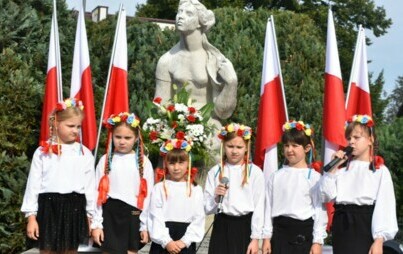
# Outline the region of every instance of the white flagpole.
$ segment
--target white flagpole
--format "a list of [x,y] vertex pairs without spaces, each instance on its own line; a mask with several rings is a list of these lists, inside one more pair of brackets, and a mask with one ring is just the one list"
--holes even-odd
[[56,0],[53,0],[53,15],[52,19],[55,35],[55,43],[54,41],[56,52],[56,56],[55,54],[56,59],[57,79],[57,87],[58,101],[63,101],[62,80],[61,60],[60,53],[59,35],[58,28],[57,15],[57,11]]
[[351,83],[353,79],[356,75],[356,68],[355,68],[357,60],[356,60],[360,51],[361,44],[362,30],[362,25],[359,25],[358,33],[357,38],[354,55],[352,66],[351,70],[350,77],[348,85],[348,89],[346,98],[345,103],[345,108],[347,109],[348,104],[349,100],[351,85]]
[[104,116],[104,112],[105,104],[109,87],[111,71],[112,69],[113,62],[115,55],[117,40],[117,35],[119,34],[119,30],[120,26],[119,26],[122,15],[121,16],[123,9],[123,4],[120,4],[119,12],[118,17],[115,34],[114,40],[111,57],[109,68],[105,90],[102,108],[101,113],[98,130],[96,146],[94,154],[95,160],[96,160],[98,148],[99,146],[99,141],[102,128],[102,121]]
[[276,59],[279,73],[281,86],[282,94],[283,96],[284,108],[286,116],[286,121],[288,121],[288,113],[286,99],[285,95],[284,86],[280,62],[278,48],[276,36],[276,32],[275,28],[273,15],[270,16],[270,21],[272,28],[273,34],[273,38],[274,44],[276,51]]

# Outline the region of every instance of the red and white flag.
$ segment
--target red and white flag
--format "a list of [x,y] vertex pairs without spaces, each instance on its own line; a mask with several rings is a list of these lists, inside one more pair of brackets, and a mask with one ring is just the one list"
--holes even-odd
[[346,102],[346,119],[350,118],[356,114],[364,114],[368,115],[372,117],[372,111],[370,93],[368,77],[367,56],[366,48],[365,29],[360,26],[358,34],[356,47],[354,56],[349,85]]
[[49,140],[50,135],[49,116],[56,107],[57,102],[62,100],[61,68],[59,40],[58,32],[58,28],[56,7],[56,3],[54,0],[53,5],[52,23],[51,26],[49,48],[48,55],[48,59],[47,74],[44,94],[43,103],[41,123],[40,136],[39,142]]
[[112,114],[129,111],[128,80],[127,66],[128,64],[127,47],[126,24],[126,11],[121,7],[119,12],[117,25],[116,29],[111,61],[111,64],[108,76],[109,77],[104,102],[102,120],[106,120]]
[[83,5],[82,5],[79,12],[77,25],[72,71],[70,97],[72,98],[76,98],[82,101],[84,105],[84,112],[85,116],[82,125],[82,143],[91,150],[95,148],[97,140],[97,134],[94,101],[92,80],[88,45]]
[[[323,132],[325,143],[323,161],[325,165],[331,161],[331,156],[341,147],[346,146],[346,141],[344,133],[345,118],[344,99],[344,94],[338,50],[335,30],[332,11],[329,8],[328,17],[327,37],[326,56],[325,81],[323,118]],[[332,203],[327,203],[328,219],[328,229],[332,222],[334,208]]]
[[280,142],[282,134],[282,126],[288,119],[280,65],[274,26],[273,16],[271,16],[267,23],[263,61],[262,78],[260,94],[260,100],[255,150],[254,163],[263,169],[266,181],[271,173],[278,169],[277,147],[277,143]]

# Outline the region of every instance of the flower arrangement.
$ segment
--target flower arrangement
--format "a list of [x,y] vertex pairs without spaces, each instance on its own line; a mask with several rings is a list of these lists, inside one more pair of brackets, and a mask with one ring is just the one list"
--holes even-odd
[[310,138],[313,133],[313,129],[312,129],[309,124],[306,124],[302,121],[298,121],[293,120],[286,122],[283,126],[283,132],[288,131],[292,129],[296,129],[300,131],[302,131],[303,130],[305,134],[306,135]]
[[149,116],[144,123],[142,128],[143,132],[144,141],[151,153],[155,153],[159,152],[161,145],[166,141],[172,139],[186,139],[192,148],[192,157],[197,160],[206,155],[209,141],[208,137],[213,133],[213,126],[208,123],[213,106],[212,104],[207,104],[200,109],[192,106],[192,100],[184,86],[178,90],[174,85],[176,93],[173,98],[163,105],[160,97],[153,98],[153,101],[148,103]]
[[56,111],[62,111],[70,107],[77,107],[81,110],[85,109],[84,108],[83,104],[81,100],[77,100],[76,98],[68,98],[63,101],[58,102],[56,106]]

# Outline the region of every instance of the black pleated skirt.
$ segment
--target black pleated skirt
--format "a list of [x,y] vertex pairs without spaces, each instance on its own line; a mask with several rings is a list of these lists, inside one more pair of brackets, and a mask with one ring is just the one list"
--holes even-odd
[[122,253],[126,254],[128,250],[137,251],[141,249],[145,245],[140,242],[140,221],[139,216],[141,211],[135,207],[117,199],[108,198],[106,203],[103,206],[103,221],[104,241],[101,247],[102,251],[109,253],[118,254]]
[[274,218],[273,219],[273,233],[271,241],[272,253],[275,254],[309,254],[312,245],[313,237],[313,226],[314,222],[312,218],[305,220],[299,220],[284,216],[279,216]]
[[[169,231],[170,236],[174,242],[175,241],[179,240],[183,237],[186,232],[189,223],[173,222],[166,222],[165,224]],[[150,249],[150,254],[168,254],[169,252],[160,245],[153,242],[152,243]],[[190,248],[181,249],[183,250],[179,253],[182,254],[195,254],[196,252],[196,245],[197,244],[193,243],[188,247]]]
[[251,225],[252,213],[247,214],[242,216],[232,216],[221,213],[214,216],[214,224],[210,241],[208,253],[211,254],[245,254],[251,240],[250,236],[251,234]]
[[371,231],[372,217],[374,206],[372,205],[365,205],[361,206],[355,205],[346,205],[334,204],[335,209],[332,226],[332,236],[333,254],[367,254],[373,242],[372,232]]
[[80,243],[81,244],[88,244],[89,238],[89,230],[86,209],[86,199],[84,194],[72,193],[67,194],[51,193],[41,193],[38,198],[38,209],[37,218],[40,238],[36,241],[29,239],[27,245],[31,247],[36,247],[43,250],[60,252],[70,250],[77,250]]

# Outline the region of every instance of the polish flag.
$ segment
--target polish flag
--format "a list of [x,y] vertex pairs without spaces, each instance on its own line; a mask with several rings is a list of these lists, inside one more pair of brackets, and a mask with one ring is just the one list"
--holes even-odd
[[70,97],[72,98],[76,98],[82,101],[84,105],[84,112],[85,116],[82,125],[82,143],[92,151],[96,145],[97,134],[93,91],[88,44],[87,37],[84,14],[83,4],[80,9],[78,17],[76,35],[74,53],[72,71]]
[[54,0],[53,5],[52,23],[51,26],[49,47],[48,56],[48,60],[47,73],[44,96],[43,103],[41,123],[40,136],[39,142],[49,140],[50,135],[49,116],[53,111],[56,107],[56,104],[63,99],[62,96],[62,91],[60,57],[60,51],[58,31],[57,15],[56,10],[56,3]]
[[282,126],[288,119],[280,65],[274,26],[273,16],[271,16],[267,23],[263,61],[262,78],[260,96],[261,96],[260,100],[255,151],[254,163],[264,170],[265,179],[267,180],[269,175],[278,169],[277,148],[277,143],[280,142],[283,131],[282,130]]
[[[346,146],[346,142],[344,132],[345,119],[344,98],[344,94],[338,51],[336,36],[332,12],[329,7],[328,15],[327,38],[326,56],[325,79],[324,99],[323,120],[323,132],[325,143],[323,161],[325,165],[331,161],[331,157],[342,145],[342,147]],[[328,215],[328,231],[332,223],[333,213],[334,212],[333,203],[328,203],[326,204]]]
[[368,77],[367,56],[366,47],[365,30],[360,26],[358,34],[356,47],[354,56],[349,85],[346,102],[346,119],[350,118],[356,114],[364,114],[372,116],[371,102],[369,84]]
[[128,66],[127,48],[126,25],[126,11],[121,7],[119,13],[114,42],[112,54],[110,70],[108,76],[108,84],[106,90],[104,102],[102,120],[105,120],[109,118],[111,114],[116,114],[121,112],[125,112],[129,111],[128,93],[127,64]]

